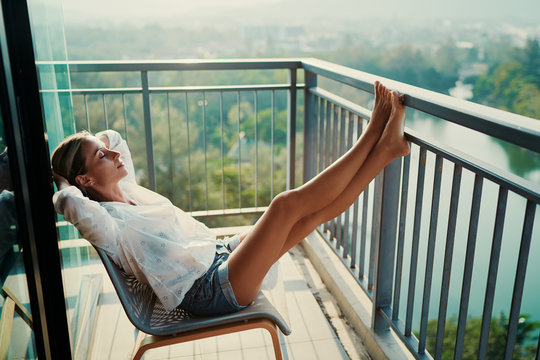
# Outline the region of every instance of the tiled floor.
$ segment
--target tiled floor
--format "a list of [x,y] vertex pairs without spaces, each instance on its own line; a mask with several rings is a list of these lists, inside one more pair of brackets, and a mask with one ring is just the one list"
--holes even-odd
[[[281,261],[280,270],[288,315],[292,335],[281,337],[284,359],[348,359],[347,354],[298,270],[288,253]],[[145,360],[162,359],[275,359],[270,336],[265,330],[251,330],[240,333],[230,334],[147,351],[145,356]],[[135,331],[123,312],[109,280],[102,265],[88,265],[88,273],[103,273],[103,290],[96,322],[93,342],[90,355],[90,359],[129,359],[135,339]]]

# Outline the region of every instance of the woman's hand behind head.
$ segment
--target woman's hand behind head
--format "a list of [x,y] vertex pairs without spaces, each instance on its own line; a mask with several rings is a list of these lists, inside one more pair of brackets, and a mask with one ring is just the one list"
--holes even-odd
[[53,179],[59,191],[71,185],[66,178],[58,174],[53,170],[51,169],[52,171]]

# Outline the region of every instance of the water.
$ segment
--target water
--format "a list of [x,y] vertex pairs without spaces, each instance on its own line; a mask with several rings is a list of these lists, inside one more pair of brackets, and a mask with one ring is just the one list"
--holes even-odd
[[[418,112],[408,110],[406,126],[429,138],[436,144],[444,144],[507,172],[514,173],[535,184],[540,184],[540,155],[525,151],[516,156],[515,150],[490,137],[443,120],[431,118]],[[493,317],[503,313],[508,317],[510,310],[526,202],[522,197],[510,192],[508,201],[494,304]],[[498,185],[485,180],[483,184],[482,199],[479,222],[469,308],[469,317],[482,317],[482,312],[489,264],[498,191]],[[468,233],[474,174],[464,170],[461,186],[450,287],[450,295],[448,309],[448,317],[458,315]],[[452,182],[453,166],[450,162],[444,161],[434,263],[429,319],[437,318],[446,239],[447,223]],[[419,329],[419,316],[422,308],[423,288],[425,270],[435,156],[429,154],[427,161],[418,264],[418,272],[413,325],[413,329]],[[521,312],[532,316],[532,320],[540,321],[540,288],[536,277],[540,272],[540,206],[537,206]],[[403,271],[404,275],[402,295],[408,285],[408,280],[415,199],[416,181],[419,152],[417,147],[413,146],[411,154],[411,176],[409,184],[408,213]],[[404,319],[405,300],[403,295],[400,307],[402,309],[400,317]],[[461,94],[466,94],[468,89],[461,89]]]

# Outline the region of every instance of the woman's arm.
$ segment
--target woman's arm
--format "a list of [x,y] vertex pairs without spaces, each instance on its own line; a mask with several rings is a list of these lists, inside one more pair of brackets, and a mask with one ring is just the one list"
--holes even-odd
[[112,216],[97,202],[85,197],[77,187],[69,185],[65,179],[65,184],[60,178],[57,183],[58,174],[55,179],[60,190],[53,195],[53,201],[56,211],[77,228],[83,237],[89,241],[94,245],[109,251],[113,251],[112,247],[117,248],[117,240],[122,235],[118,225]]
[[108,149],[113,150],[119,152],[122,159],[126,167],[128,174],[125,179],[130,182],[136,183],[134,167],[130,151],[126,141],[123,139],[119,133],[113,130],[106,130],[96,134],[97,138],[104,142]]

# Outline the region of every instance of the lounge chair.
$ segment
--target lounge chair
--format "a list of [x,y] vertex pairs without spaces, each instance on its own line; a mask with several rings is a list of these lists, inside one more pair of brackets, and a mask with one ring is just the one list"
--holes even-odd
[[282,353],[277,328],[281,330],[283,334],[289,335],[291,331],[281,315],[261,291],[253,303],[246,308],[235,313],[219,316],[204,317],[192,315],[179,309],[167,313],[150,287],[138,281],[134,276],[128,275],[117,266],[102,249],[96,248],[114,286],[127,317],[139,331],[132,355],[133,359],[138,360],[149,349],[215,336],[257,328],[262,328],[268,330],[272,339],[276,359],[282,359]]

